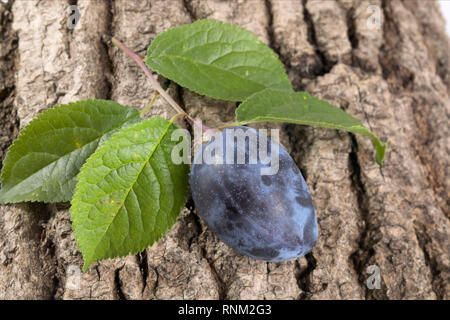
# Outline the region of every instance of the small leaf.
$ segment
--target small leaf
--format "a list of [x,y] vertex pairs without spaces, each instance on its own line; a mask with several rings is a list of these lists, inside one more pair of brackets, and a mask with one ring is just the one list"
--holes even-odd
[[242,101],[252,94],[267,88],[274,88],[292,91],[292,87],[284,68],[277,55],[251,32],[238,26],[214,20],[199,20],[193,23],[172,28],[157,36],[152,42],[148,50],[145,62],[149,68],[176,82],[182,86],[203,95],[218,99],[234,101]]
[[361,134],[370,137],[376,149],[376,161],[382,167],[384,157],[386,150],[386,143],[380,141],[378,137],[364,127],[361,121],[351,116],[339,108],[332,105],[325,101],[312,96],[305,92],[294,92],[288,93],[284,91],[271,89],[267,89],[252,96],[242,103],[236,111],[236,120],[243,123],[262,122],[283,122],[322,127],[344,130],[349,132]]
[[131,107],[127,107],[111,101],[99,100],[85,100],[54,107],[41,113],[24,128],[11,146],[5,158],[1,175],[2,185],[0,192],[0,203],[14,203],[26,201],[58,202],[71,200],[76,182],[76,176],[84,162],[96,149],[100,142],[115,130],[125,125],[139,121],[139,112]]
[[171,141],[171,133],[178,127],[162,118],[153,118],[124,128],[112,135],[87,161],[80,172],[71,210],[71,218],[75,236],[84,258],[84,271],[92,262],[108,258],[119,257],[140,252],[159,239],[172,226],[185,203],[188,189],[188,166],[184,164],[175,165],[171,159],[171,150],[178,143]]

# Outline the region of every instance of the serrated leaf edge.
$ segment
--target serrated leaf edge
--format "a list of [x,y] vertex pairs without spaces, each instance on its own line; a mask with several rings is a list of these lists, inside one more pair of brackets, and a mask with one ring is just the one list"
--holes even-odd
[[[213,19],[202,19],[190,24],[186,24],[174,27],[167,30],[163,33],[159,34],[152,42],[156,40],[166,32],[198,23],[203,23],[208,21],[231,26],[235,28],[243,30],[250,33],[258,43],[265,45],[275,60],[282,74],[279,84],[283,84],[284,81],[289,85],[289,89],[276,88],[282,90],[290,92],[293,91],[292,85],[288,77],[285,69],[277,53],[275,52],[261,41],[254,33],[240,26],[234,24]],[[155,69],[154,71],[186,88],[201,95],[216,99],[227,101],[238,102],[246,99],[231,99],[221,96],[211,96],[205,93],[207,91],[196,89],[182,81],[176,81],[171,78],[168,73],[159,71]],[[228,70],[219,68],[218,67],[194,61],[181,56],[170,56],[186,60],[195,65],[199,65],[212,67],[223,72],[227,72],[247,81],[252,82],[262,87],[260,91],[269,88],[262,85],[261,84],[240,76]],[[150,52],[152,45],[150,45],[147,51],[144,61],[149,68],[151,69],[158,65],[155,60],[151,60],[152,56]],[[168,55],[153,57],[160,59],[166,57],[170,57]]]
[[[149,156],[144,162],[144,164],[139,172],[136,176],[136,178],[130,186],[134,186],[135,183],[145,167],[149,162],[154,153],[159,146],[166,135],[168,131],[173,124],[174,119],[168,121],[168,124],[155,145]],[[108,231],[117,214],[122,208],[126,201],[123,201],[118,209],[115,213],[113,221],[109,224],[105,231],[93,250],[92,256],[95,256],[96,251],[101,241]],[[92,257],[88,259],[83,255],[84,263],[82,269],[84,273],[92,263],[96,262]],[[131,254],[136,254],[142,251],[149,246],[145,246],[136,250],[131,250],[126,254],[120,255],[113,257],[107,258],[110,259],[127,256]],[[75,232],[75,238],[77,239],[78,230],[73,223],[72,226]],[[84,167],[88,164],[89,158],[80,170],[80,175]],[[132,187],[130,187],[124,198],[125,200],[128,196],[130,191],[131,191]],[[75,194],[76,195],[79,187],[78,182],[77,184]],[[120,133],[120,131],[110,137],[111,140],[115,135]],[[72,202],[76,200],[74,195]],[[97,151],[90,155],[93,156]],[[170,228],[168,226],[165,231],[166,231]],[[71,220],[72,222],[72,215]]]
[[[26,125],[20,132],[18,136],[8,148],[4,159],[3,164],[7,162],[10,155],[10,151],[15,148],[14,146],[21,142],[31,129],[33,128],[29,126],[39,121],[43,121],[42,118],[48,115],[48,113],[57,111],[57,109],[64,108],[82,102],[105,102],[109,103],[114,101],[99,99],[87,99],[74,102],[70,102],[66,104],[61,104],[45,110],[39,114]],[[0,204],[11,204],[23,202],[29,202],[36,203],[34,202],[48,203],[63,202],[70,201],[70,198],[61,197],[52,199],[33,199],[28,197],[24,197],[20,200],[12,200],[14,201],[5,200],[5,196],[10,190],[31,178],[45,168],[50,165],[75,151],[74,149],[72,151],[63,155],[57,159],[51,162],[46,166],[35,172],[19,183],[10,188],[5,193],[3,186],[3,174],[0,174]],[[99,137],[86,143],[79,148],[82,148],[96,141],[96,140],[100,141],[103,137],[120,128],[124,124],[121,124],[104,133]],[[98,134],[102,134],[94,128],[88,128],[100,133]],[[136,118],[139,118],[139,112],[136,113]],[[122,106],[130,108],[129,106]]]
[[[242,125],[261,122],[270,122],[291,123],[310,126],[342,130],[352,133],[357,133],[369,137],[371,139],[376,151],[376,156],[375,156],[377,164],[382,168],[383,166],[383,161],[386,153],[387,143],[380,140],[379,137],[366,128],[359,119],[355,118],[341,109],[331,104],[330,105],[345,113],[360,123],[361,124],[346,127],[324,122],[315,122],[292,119],[283,118],[272,116],[269,117],[265,116],[257,116],[252,119],[254,120],[247,121],[239,119],[239,114],[249,108],[249,105],[245,103],[257,94],[261,94],[264,92],[260,91],[247,98],[235,111],[235,117],[237,122]],[[329,103],[326,101],[310,95],[306,92],[292,92],[296,94],[306,94],[313,98]],[[283,91],[278,89],[270,88],[268,90],[274,90]]]

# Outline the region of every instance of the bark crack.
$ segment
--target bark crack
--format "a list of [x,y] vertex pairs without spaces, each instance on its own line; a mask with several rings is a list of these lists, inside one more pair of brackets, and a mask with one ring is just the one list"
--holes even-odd
[[58,293],[60,286],[65,284],[61,280],[61,274],[58,272],[61,267],[57,258],[56,249],[56,245],[54,237],[54,233],[50,231],[50,227],[48,222],[59,213],[56,204],[49,204],[44,207],[45,211],[48,215],[46,221],[46,222],[43,226],[41,234],[41,241],[40,260],[43,261],[49,259],[54,262],[52,264],[51,262],[53,274],[52,283],[52,287],[50,299],[54,300],[59,298]]
[[0,163],[2,162],[6,153],[7,149],[17,135],[19,129],[20,121],[17,115],[17,111],[14,107],[14,101],[16,88],[14,79],[14,75],[17,71],[18,47],[18,34],[13,32],[12,27],[13,16],[11,10],[13,2],[9,2],[4,5],[6,10],[1,12],[0,21],[0,53],[5,53],[0,56],[0,132]]
[[157,291],[159,284],[159,278],[160,276],[158,271],[156,267],[154,268],[152,268],[155,274],[155,281],[152,290],[153,296],[156,300],[157,296]]
[[302,0],[304,21],[307,27],[308,35],[308,41],[314,49],[316,54],[319,59],[321,63],[321,68],[318,69],[315,74],[316,77],[325,75],[330,72],[330,71],[336,63],[333,63],[327,60],[323,52],[319,48],[316,36],[314,23],[308,10],[307,7],[308,0]]
[[445,298],[445,285],[444,280],[441,276],[441,272],[439,269],[438,264],[435,257],[432,256],[427,248],[428,243],[431,243],[431,239],[424,228],[416,225],[414,229],[415,229],[415,234],[420,247],[424,255],[425,262],[429,269],[432,279],[431,284],[433,292],[435,293],[438,300],[441,300]]
[[104,99],[110,100],[112,96],[113,87],[115,71],[115,67],[113,62],[113,58],[111,55],[110,45],[112,36],[114,33],[113,17],[114,7],[114,3],[111,1],[107,1],[107,11],[106,20],[107,29],[109,33],[101,36],[100,38],[100,42],[102,46],[102,50],[101,55],[103,63],[103,66],[106,71],[104,77],[106,88],[104,95]]
[[149,273],[148,266],[148,262],[147,253],[145,250],[137,254],[137,258],[138,264],[140,270],[143,283],[142,294],[145,290],[147,285],[148,273]]
[[58,290],[60,286],[61,282],[57,271],[59,267],[58,259],[57,261],[56,256],[56,249],[55,244],[52,238],[47,235],[47,230],[45,224],[41,231],[41,244],[39,254],[41,256],[40,259],[43,262],[47,260],[53,261],[52,267],[50,271],[53,273],[51,279],[52,281],[50,289],[50,294],[49,299],[54,301],[57,297]]
[[120,276],[120,271],[123,269],[124,265],[119,268],[115,270],[114,275],[114,290],[119,300],[126,300],[126,297],[122,289],[122,286]]
[[310,299],[313,294],[311,286],[311,281],[312,273],[317,266],[317,261],[312,252],[305,255],[305,259],[307,260],[307,266],[302,271],[298,262],[298,261],[295,262],[295,266],[296,276],[298,286],[302,291],[300,296],[300,300],[306,300]]
[[214,264],[214,262],[210,257],[209,258],[206,250],[203,246],[199,249],[201,250],[202,258],[203,258],[207,261],[214,279],[216,283],[218,291],[218,299],[221,300],[225,300],[227,297],[227,286],[225,282],[220,275],[220,274],[217,270]]
[[[352,6],[347,12],[346,17],[346,21],[348,38],[352,48],[351,53],[351,63],[353,67],[357,67],[362,69],[361,65],[360,64],[359,65],[356,57],[354,54],[354,50],[358,49],[359,41],[356,35],[356,29],[354,16],[355,14],[355,10]],[[363,70],[366,71],[370,71],[368,70]]]
[[273,15],[272,4],[270,0],[264,0],[268,18],[267,28],[267,32],[269,43],[269,47],[273,49],[281,59],[281,55],[279,51],[279,45],[277,45],[275,38],[274,32],[273,19],[274,19]]
[[354,269],[358,275],[358,279],[361,287],[364,290],[366,299],[374,299],[378,298],[387,299],[386,290],[384,283],[382,283],[381,290],[380,292],[374,292],[369,290],[365,283],[365,269],[375,254],[374,245],[378,240],[370,236],[371,233],[380,233],[376,230],[374,231],[375,226],[370,222],[369,213],[368,196],[363,182],[361,176],[361,169],[358,158],[358,144],[354,135],[350,134],[352,145],[352,149],[349,155],[349,165],[351,169],[351,174],[352,186],[356,193],[359,212],[361,213],[361,219],[363,223],[363,227],[360,233],[358,244],[358,248],[349,257],[353,264]]
[[191,0],[181,0],[183,1],[183,5],[186,11],[190,17],[192,21],[194,21],[198,19],[192,4]]
[[186,207],[189,211],[192,218],[192,221],[195,225],[195,229],[198,231],[191,235],[188,240],[188,246],[189,250],[191,250],[192,244],[195,238],[199,238],[197,237],[204,232],[203,227],[201,223],[200,218],[195,212],[195,205],[191,196],[186,203]]

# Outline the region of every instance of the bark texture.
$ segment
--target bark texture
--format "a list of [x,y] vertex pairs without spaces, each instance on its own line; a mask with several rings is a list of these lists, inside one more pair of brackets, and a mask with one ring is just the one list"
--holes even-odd
[[[176,224],[162,240],[138,255],[96,263],[78,278],[70,273],[83,263],[71,230],[68,205],[23,204],[0,206],[0,299],[415,299],[448,299],[450,294],[450,215],[449,204],[450,182],[450,139],[449,124],[450,102],[450,45],[437,2],[414,0],[347,0],[331,1],[309,0],[249,0],[245,1],[197,0],[98,1],[80,0],[10,0],[0,4],[0,161],[20,129],[41,111],[54,105],[87,98],[104,98],[140,108],[147,104],[154,91],[135,63],[111,45],[110,37],[115,36],[142,56],[156,35],[171,27],[204,18],[213,18],[238,24],[254,32],[279,54],[296,89],[308,91],[341,107],[357,118],[389,144],[384,168],[380,170],[374,160],[374,151],[368,138],[337,131],[290,125],[278,125],[282,130],[281,140],[301,168],[310,188],[318,215],[320,233],[317,245],[306,257],[283,263],[265,263],[239,255],[219,241],[196,214],[192,201],[188,202]],[[204,120],[209,127],[232,120],[236,104],[207,99],[160,78],[161,82],[189,113]],[[370,265],[380,267],[381,289],[369,289],[366,285]],[[82,17],[75,30],[68,29],[69,5],[78,5]],[[150,114],[169,118],[173,113],[160,98]],[[79,279],[78,287],[70,282]]]

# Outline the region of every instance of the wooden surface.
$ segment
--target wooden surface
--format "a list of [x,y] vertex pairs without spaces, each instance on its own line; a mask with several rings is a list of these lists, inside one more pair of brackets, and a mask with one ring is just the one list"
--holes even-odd
[[[54,105],[87,98],[104,98],[141,108],[147,104],[153,92],[149,82],[131,59],[111,46],[110,37],[114,36],[143,56],[153,37],[169,28],[203,18],[214,18],[238,24],[254,32],[279,54],[296,89],[305,90],[338,105],[357,118],[389,144],[384,167],[381,171],[374,161],[374,151],[368,138],[337,131],[297,126],[282,126],[281,140],[299,165],[311,190],[318,216],[320,233],[317,245],[306,257],[284,263],[266,263],[241,256],[225,246],[208,229],[196,214],[194,204],[190,200],[176,224],[162,240],[139,255],[97,263],[78,278],[70,273],[83,263],[71,230],[68,205],[23,204],[0,206],[0,298],[5,299],[289,299],[448,299],[450,294],[449,148],[450,78],[450,46],[438,4],[430,1],[342,0],[338,1],[280,0],[219,1],[215,0],[87,1],[9,0],[8,4],[0,3],[0,160],[19,130],[41,111]],[[205,99],[160,77],[161,82],[189,113],[204,120],[209,127],[233,119],[236,104]],[[367,269],[371,264],[380,268],[381,288],[373,290],[366,287]],[[75,30],[67,27],[71,3],[79,7],[81,18]],[[150,115],[159,115],[168,119],[173,113],[160,98]]]

